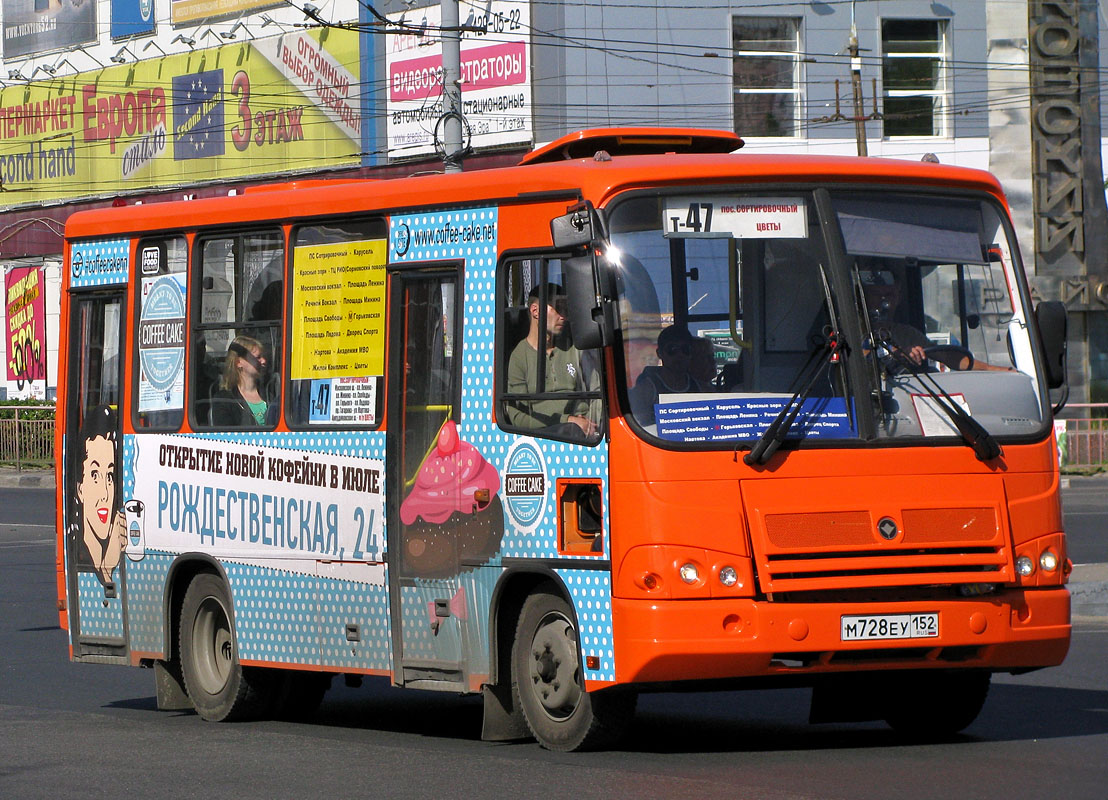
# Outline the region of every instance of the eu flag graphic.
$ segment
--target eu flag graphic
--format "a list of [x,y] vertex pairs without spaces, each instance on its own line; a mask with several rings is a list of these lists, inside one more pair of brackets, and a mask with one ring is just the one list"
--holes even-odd
[[173,77],[172,85],[173,91],[174,160],[182,160],[224,155],[224,112],[222,96],[223,70],[219,69]]

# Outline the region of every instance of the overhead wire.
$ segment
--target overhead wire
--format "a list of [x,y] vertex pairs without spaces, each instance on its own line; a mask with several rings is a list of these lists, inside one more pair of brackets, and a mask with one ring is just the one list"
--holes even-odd
[[[636,81],[624,81],[621,86],[653,89],[661,96],[661,91],[678,85],[688,89],[703,86],[718,87],[718,81],[731,79],[731,71],[687,64],[690,59],[724,58],[723,54],[730,55],[727,47],[715,48],[721,52],[709,55],[702,44],[652,41],[631,38],[614,39],[610,36],[567,36],[528,25],[532,47],[556,47],[568,52],[575,50],[592,50],[603,56],[648,63],[653,66],[653,78]],[[975,92],[963,90],[947,92],[950,100],[937,113],[945,119],[984,113],[1024,104],[1031,99],[1030,87],[1026,93],[1013,93],[997,98],[986,89]],[[626,108],[608,103],[606,112],[609,119],[624,119],[627,114],[652,114],[659,119],[686,120],[690,111],[715,109],[721,118],[730,116],[733,99],[722,101],[682,104],[679,110],[673,104],[660,101],[652,106],[636,100],[634,105]],[[434,31],[434,26],[403,26],[383,16],[371,4],[360,2],[378,22],[368,25],[361,23],[329,23],[317,15],[306,15],[322,25],[373,34],[389,32],[380,28],[394,26],[401,35]],[[534,121],[555,123],[564,117],[586,113],[592,116],[597,110],[588,103],[560,103],[544,100],[541,109],[531,108]],[[798,112],[803,118],[825,108],[835,99],[819,96],[819,90],[833,85],[834,78],[805,79]],[[303,99],[305,87],[292,85],[255,88],[252,99],[260,110],[268,110],[267,103],[276,106],[291,100]],[[968,73],[1005,70],[983,61],[943,58],[947,68],[960,70],[964,79]],[[304,142],[321,143],[331,140],[327,119],[304,123]],[[803,57],[835,69],[846,65],[848,57],[843,53],[823,53],[805,50]],[[379,96],[389,88],[388,76],[383,79],[353,82],[350,87],[361,93]],[[590,86],[586,72],[563,76],[551,76],[535,82],[535,86],[561,81],[562,85],[573,85],[573,80],[582,81],[581,86]],[[252,166],[287,168],[287,160],[278,154],[269,159],[263,155],[252,159]],[[359,147],[330,156],[339,161],[383,153],[384,148],[364,153]],[[645,3],[583,3],[610,9],[655,8]],[[96,85],[101,89],[136,90],[135,82],[119,84],[101,81]],[[877,69],[884,61],[881,55],[863,55],[863,68]],[[77,80],[79,74],[58,76],[26,85],[52,85],[58,81]],[[659,77],[663,68],[679,71],[681,77],[665,81]],[[820,123],[804,118],[801,126],[811,129],[840,123]],[[758,8],[797,7],[796,3],[762,3]],[[173,99],[166,103],[167,120],[180,106]],[[89,181],[86,185],[90,191],[110,184],[104,181]],[[734,3],[701,5],[707,8],[735,8]],[[229,126],[235,122],[232,97],[228,97],[232,110],[225,122]],[[201,54],[215,47],[170,55],[191,57],[192,53]],[[1033,74],[1033,68],[1021,66],[1010,68],[1020,73]],[[829,1],[823,5],[847,5],[849,0]],[[421,99],[425,107],[434,100],[428,95]],[[1100,85],[1104,69],[1097,69],[1096,74]],[[819,145],[819,141],[810,139],[807,146]],[[397,148],[387,148],[391,154],[396,154]],[[551,5],[538,0],[535,5]],[[251,40],[243,40],[238,45],[245,45]]]

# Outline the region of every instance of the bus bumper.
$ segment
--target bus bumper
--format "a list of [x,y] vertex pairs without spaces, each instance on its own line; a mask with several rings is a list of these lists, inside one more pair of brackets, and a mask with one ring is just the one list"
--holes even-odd
[[[736,599],[654,601],[617,598],[613,600],[616,683],[663,682],[883,669],[970,668],[1015,671],[1061,664],[1067,652],[1070,638],[1070,596],[1064,587],[1008,591],[981,598],[885,603],[781,603]],[[938,637],[842,641],[843,616],[918,613],[938,612]]]

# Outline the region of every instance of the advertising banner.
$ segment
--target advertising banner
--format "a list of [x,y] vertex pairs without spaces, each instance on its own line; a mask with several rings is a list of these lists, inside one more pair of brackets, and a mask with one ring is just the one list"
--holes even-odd
[[[479,3],[460,0],[460,18],[463,28],[461,43],[462,110],[474,149],[524,143],[531,144],[533,131],[531,76],[530,3],[517,0],[493,0]],[[442,137],[440,120],[443,114],[442,77],[441,13],[439,5],[388,15],[389,20],[402,29],[387,38],[386,50],[387,92],[387,139],[390,159],[435,154],[436,135]]]
[[2,0],[3,40],[3,58],[7,59],[68,48],[79,44],[95,42],[97,38],[96,21],[96,2],[88,0]]
[[[372,376],[383,376],[385,335],[384,322],[387,244],[383,239],[296,247],[293,264],[293,337],[291,368],[292,380]],[[356,387],[351,384],[348,388],[352,393]]]
[[359,57],[358,32],[329,29],[322,44],[319,31],[299,31],[267,39],[191,52],[3,89],[0,95],[0,172],[6,205],[22,205],[165,186],[191,186],[210,181],[283,171],[358,165],[361,151],[361,86],[355,76]]
[[171,0],[171,22],[174,26],[187,23],[239,15],[286,4],[281,0]]
[[155,21],[153,11],[154,0],[111,0],[111,14],[110,35],[113,40],[123,38],[146,34],[152,34],[155,29]]
[[7,380],[15,383],[19,393],[29,392],[31,396],[44,398],[47,377],[46,362],[44,277],[41,267],[17,267],[9,270],[5,277]]
[[302,561],[306,572],[314,569],[316,560],[383,562],[385,549],[383,488],[384,462],[360,456],[289,450],[277,447],[161,435],[140,436],[128,464],[133,482],[133,493],[124,506],[138,502],[144,510],[143,519],[129,540],[128,555],[134,558],[151,550],[173,553],[194,551],[202,547],[214,556],[244,563],[271,564],[274,558],[285,559],[289,568]]

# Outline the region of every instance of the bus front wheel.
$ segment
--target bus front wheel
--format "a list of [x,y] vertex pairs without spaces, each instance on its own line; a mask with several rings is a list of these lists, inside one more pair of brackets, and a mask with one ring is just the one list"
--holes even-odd
[[192,580],[183,599],[179,629],[181,664],[186,691],[200,716],[207,721],[227,721],[254,718],[263,713],[271,694],[270,683],[261,670],[242,667],[238,659],[234,634],[231,623],[231,599],[225,583],[216,575],[202,572]]
[[529,596],[521,611],[512,652],[512,682],[518,704],[535,739],[545,748],[556,751],[595,749],[613,743],[624,733],[633,715],[636,701],[635,694],[619,690],[591,693],[585,691],[572,612],[565,600],[550,591],[540,591]]

